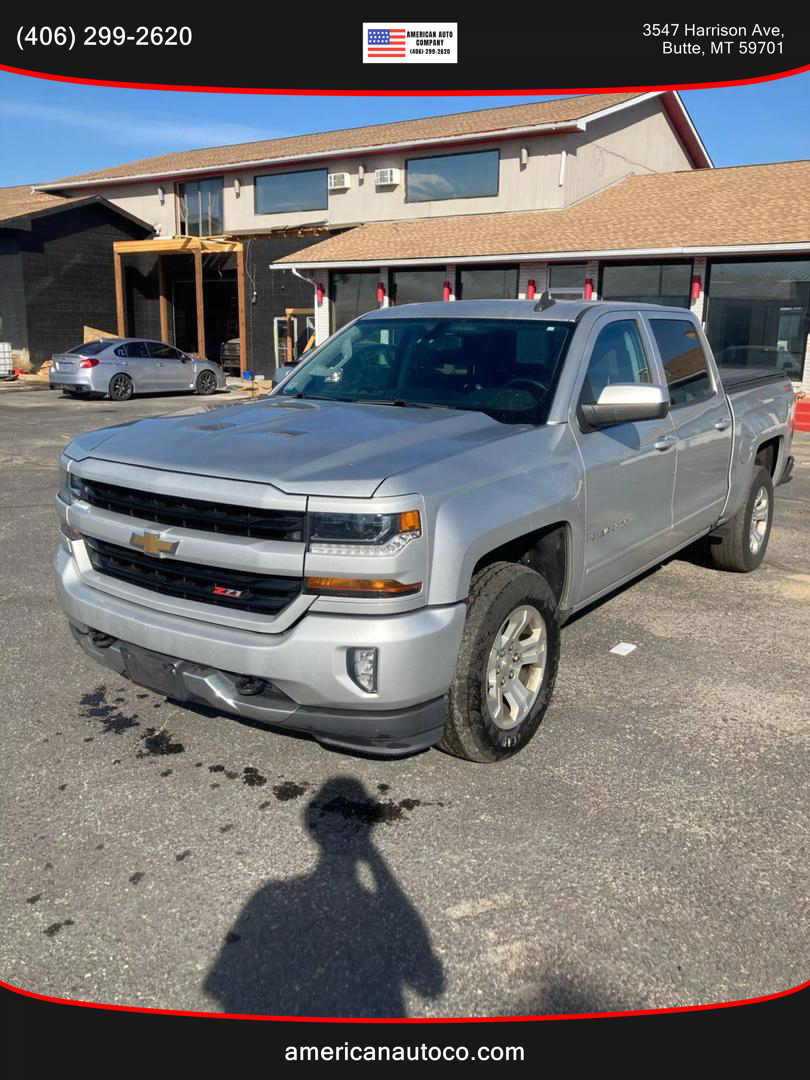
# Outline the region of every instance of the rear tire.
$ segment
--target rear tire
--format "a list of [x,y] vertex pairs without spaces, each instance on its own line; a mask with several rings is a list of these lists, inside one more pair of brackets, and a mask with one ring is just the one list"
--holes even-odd
[[217,388],[217,379],[213,372],[206,370],[201,372],[196,381],[195,388],[195,393],[202,396],[210,395],[216,392]]
[[510,757],[526,746],[537,730],[551,698],[559,659],[559,627],[554,596],[544,577],[522,565],[499,561],[473,576],[467,604],[467,616],[458,659],[449,694],[448,710],[440,748],[455,756],[474,762],[491,763]]
[[755,570],[762,562],[768,545],[773,515],[773,486],[769,471],[761,466],[755,468],[745,503],[727,525],[724,534],[718,538],[712,538],[709,551],[714,566],[725,571],[745,573]]
[[134,390],[134,386],[130,377],[126,374],[118,373],[112,377],[109,386],[109,396],[111,400],[118,401],[124,401],[128,400],[133,396]]

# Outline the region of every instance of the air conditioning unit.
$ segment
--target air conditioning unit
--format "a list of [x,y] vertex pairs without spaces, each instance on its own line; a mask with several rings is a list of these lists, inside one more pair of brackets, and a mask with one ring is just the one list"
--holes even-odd
[[347,190],[350,186],[350,174],[346,172],[328,174],[328,191]]
[[399,182],[399,170],[396,168],[384,168],[376,170],[374,174],[375,186],[379,187],[388,186],[396,186]]

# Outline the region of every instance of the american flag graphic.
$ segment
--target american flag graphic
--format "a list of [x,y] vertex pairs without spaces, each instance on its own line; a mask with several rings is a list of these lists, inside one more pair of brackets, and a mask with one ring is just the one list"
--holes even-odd
[[366,55],[370,58],[387,58],[406,57],[406,29],[373,28],[367,30],[367,40]]

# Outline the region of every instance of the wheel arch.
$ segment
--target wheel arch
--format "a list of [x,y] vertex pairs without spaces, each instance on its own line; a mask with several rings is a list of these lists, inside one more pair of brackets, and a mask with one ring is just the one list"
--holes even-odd
[[771,476],[772,480],[775,480],[777,465],[782,454],[783,436],[779,435],[767,439],[757,446],[754,456],[755,466],[760,465],[768,470]]
[[559,608],[564,609],[570,593],[571,547],[571,524],[566,521],[556,521],[517,536],[489,550],[479,557],[472,570],[471,577],[486,567],[496,562],[508,562],[525,565],[541,574],[551,589]]

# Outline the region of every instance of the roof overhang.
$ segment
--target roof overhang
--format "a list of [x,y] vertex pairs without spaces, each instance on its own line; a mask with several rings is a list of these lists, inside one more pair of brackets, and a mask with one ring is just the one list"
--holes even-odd
[[142,182],[218,175],[279,165],[304,163],[383,154],[404,150],[478,143],[485,141],[586,131],[589,124],[637,105],[652,98],[661,97],[676,130],[696,168],[712,167],[712,162],[677,92],[656,90],[637,95],[624,101],[573,120],[451,135],[333,149],[307,153],[250,159],[217,165],[207,165],[187,169],[156,171],[134,175],[109,175],[102,178],[35,184],[35,191],[58,191],[118,184],[134,184]]
[[34,190],[40,192],[59,192],[73,189],[174,179],[181,179],[222,174],[286,164],[310,163],[361,156],[379,155],[402,150],[449,145],[464,144],[530,135],[548,135],[586,130],[585,120],[578,120],[470,134],[423,139],[321,151],[309,153],[254,159],[219,165],[209,165],[186,169],[140,174],[133,176],[110,176],[88,180],[35,184]]
[[650,248],[534,252],[479,255],[451,255],[418,259],[376,259],[347,261],[309,262],[302,260],[291,263],[276,262],[269,265],[273,270],[326,271],[333,269],[378,269],[382,267],[411,266],[431,266],[523,262],[567,262],[597,259],[625,259],[668,258],[725,255],[729,256],[810,253],[810,239],[806,242],[777,244],[714,246],[709,245]]
[[667,91],[662,94],[662,102],[672,124],[675,129],[695,168],[714,168],[713,162],[680,96],[677,91]]
[[67,200],[62,204],[57,203],[40,209],[0,220],[0,228],[13,229],[23,231],[30,231],[32,227],[31,223],[41,218],[79,208],[92,204],[98,204],[102,205],[121,217],[125,218],[142,227],[149,232],[154,232],[154,226],[123,209],[101,195],[93,194],[83,198],[78,197]]

